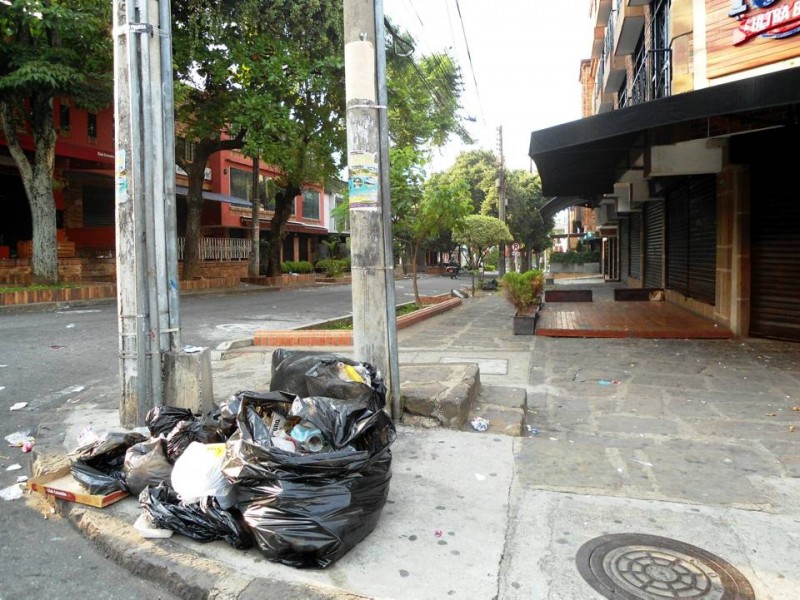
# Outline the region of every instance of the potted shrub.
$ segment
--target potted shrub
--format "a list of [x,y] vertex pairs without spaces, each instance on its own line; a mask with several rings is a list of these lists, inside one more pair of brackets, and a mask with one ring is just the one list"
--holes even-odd
[[513,318],[513,328],[515,336],[525,334],[530,335],[534,334],[536,318],[543,301],[544,288],[545,284],[544,271],[533,269],[522,273],[512,272],[505,273],[500,281],[504,296],[515,308],[516,312]]

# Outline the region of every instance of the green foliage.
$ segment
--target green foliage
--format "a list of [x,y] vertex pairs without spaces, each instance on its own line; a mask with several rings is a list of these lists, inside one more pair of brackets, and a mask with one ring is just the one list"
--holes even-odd
[[528,312],[534,307],[540,303],[544,292],[544,285],[545,281],[544,274],[541,270],[533,269],[522,273],[514,272],[506,272],[499,282],[505,298],[520,312]]
[[552,217],[545,219],[541,216],[540,210],[548,200],[541,194],[541,178],[537,175],[532,175],[523,170],[516,170],[508,172],[506,177],[507,191],[507,222],[514,238],[522,244],[524,248],[539,254],[552,247],[552,239],[550,235],[554,225]]
[[571,251],[569,252],[553,252],[550,257],[550,263],[567,264],[579,264],[599,262],[600,260],[600,251],[589,251],[579,252]]
[[454,165],[446,171],[447,176],[454,179],[465,181],[469,187],[469,191],[473,207],[472,213],[481,214],[498,217],[499,213],[497,209],[498,203],[497,179],[498,175],[498,158],[489,150],[472,150],[458,154]]
[[490,248],[504,242],[511,242],[513,238],[505,223],[494,217],[483,215],[469,215],[456,223],[453,233],[453,240],[467,247],[467,269],[473,273],[473,293],[475,286],[474,277],[475,273],[480,273],[486,256],[489,252]]
[[317,261],[314,268],[318,271],[321,271],[325,273],[327,277],[341,277],[348,265],[345,260],[328,258]]
[[286,274],[293,273],[301,274],[314,273],[314,265],[309,261],[285,261],[281,263],[281,271]]

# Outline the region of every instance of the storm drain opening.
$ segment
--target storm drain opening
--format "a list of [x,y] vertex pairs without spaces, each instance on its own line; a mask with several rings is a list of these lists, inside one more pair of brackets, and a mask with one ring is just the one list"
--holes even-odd
[[577,553],[576,562],[580,574],[592,588],[605,597],[617,600],[662,600],[666,599],[709,600],[755,600],[753,589],[743,574],[726,561],[700,548],[672,539],[642,534],[629,533],[600,536],[584,544]]

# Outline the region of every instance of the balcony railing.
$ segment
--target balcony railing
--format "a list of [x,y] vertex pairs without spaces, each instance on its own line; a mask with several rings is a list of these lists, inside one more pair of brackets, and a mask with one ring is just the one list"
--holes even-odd
[[[209,238],[205,237],[200,240],[200,259],[206,261],[221,261],[248,260],[251,242],[249,239],[235,238]],[[178,260],[184,260],[185,238],[179,236],[178,241]]]

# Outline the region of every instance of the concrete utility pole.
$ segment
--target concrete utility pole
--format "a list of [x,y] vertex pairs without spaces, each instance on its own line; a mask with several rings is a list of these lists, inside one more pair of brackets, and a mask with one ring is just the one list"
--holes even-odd
[[169,1],[145,0],[133,1],[115,0],[113,10],[115,87],[115,192],[117,219],[116,247],[120,369],[122,388],[119,423],[126,427],[142,426],[147,411],[154,405],[163,403],[164,387],[164,354],[180,348],[180,332],[178,312],[177,242],[176,237],[174,131],[170,15]]
[[388,171],[388,143],[386,109],[385,56],[382,0],[344,0],[344,26],[347,116],[347,141],[350,201],[354,351],[356,359],[371,363],[379,369],[386,381],[391,412],[394,419],[400,418],[399,372],[397,349],[393,262],[390,218],[391,212]]
[[[506,179],[503,148],[503,135],[502,126],[498,126],[498,148],[499,152],[498,161],[498,208],[499,218],[504,224],[506,221]],[[505,243],[499,243],[498,272],[500,276],[504,275],[507,269]]]

